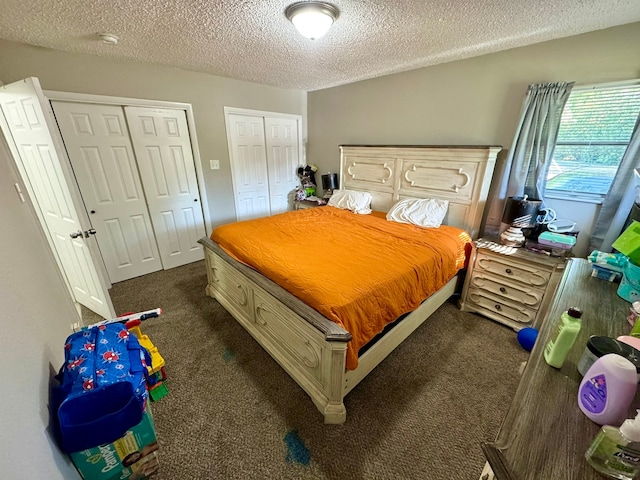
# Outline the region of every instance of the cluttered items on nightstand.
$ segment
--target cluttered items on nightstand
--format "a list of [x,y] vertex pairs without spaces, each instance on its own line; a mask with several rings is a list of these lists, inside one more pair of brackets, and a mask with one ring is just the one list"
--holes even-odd
[[83,479],[109,480],[124,479],[138,480],[148,478],[159,470],[157,438],[149,400],[158,400],[167,394],[165,363],[157,348],[141,330],[141,322],[161,315],[161,308],[143,312],[131,313],[86,327],[70,335],[64,344],[65,360],[56,379],[59,383],[52,391],[52,416],[58,442],[62,450],[68,454]]
[[579,231],[575,230],[576,224],[572,220],[564,219],[558,219],[556,213],[553,209],[544,207],[542,201],[525,195],[521,197],[514,196],[508,198],[503,212],[500,238],[503,245],[515,247],[523,247],[531,251],[558,257],[571,256],[572,249],[576,244]]
[[318,170],[317,165],[312,164],[297,168],[297,173],[300,180],[301,184],[295,191],[295,200],[299,202],[313,202],[319,205],[326,205],[333,194],[333,191],[339,188],[338,174],[329,172],[321,176],[324,194],[322,198],[316,196],[317,192],[317,188],[315,174]]
[[316,165],[313,164],[307,165],[298,168],[297,173],[300,180],[301,184],[296,191],[296,200],[305,200],[316,195],[317,186],[315,176],[318,169]]

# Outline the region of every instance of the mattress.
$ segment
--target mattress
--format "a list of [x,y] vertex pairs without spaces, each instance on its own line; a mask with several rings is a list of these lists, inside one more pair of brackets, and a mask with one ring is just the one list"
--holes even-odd
[[463,230],[449,226],[427,228],[387,221],[384,213],[376,212],[370,215],[358,215],[346,210],[327,206],[279,214],[269,217],[223,225],[213,231],[211,238],[233,257],[258,271],[349,332],[353,336],[347,347],[346,369],[356,369],[358,362],[358,350],[394,320],[418,307],[420,303],[447,283],[464,266],[471,247],[471,237]]

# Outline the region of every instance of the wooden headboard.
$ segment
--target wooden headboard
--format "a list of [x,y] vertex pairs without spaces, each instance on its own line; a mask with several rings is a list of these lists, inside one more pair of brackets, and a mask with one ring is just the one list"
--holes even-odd
[[370,192],[373,198],[371,209],[387,212],[396,201],[406,198],[431,198],[449,201],[449,208],[444,223],[464,229],[475,239],[478,234],[497,155],[503,147],[497,146],[385,146],[341,145],[340,150],[341,159],[340,168],[340,188]]

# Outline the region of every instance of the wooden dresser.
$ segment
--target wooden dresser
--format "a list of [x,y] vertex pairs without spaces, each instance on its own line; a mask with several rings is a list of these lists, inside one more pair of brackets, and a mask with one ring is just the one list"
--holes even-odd
[[[584,259],[571,259],[568,264],[554,297],[548,316],[543,321],[539,335],[524,372],[511,405],[494,442],[486,443],[481,446],[497,480],[595,480],[604,478],[588,465],[583,455],[601,428],[580,411],[577,402],[578,387],[582,378],[577,370],[577,365],[590,335],[601,335],[615,337],[630,332],[630,327],[626,319],[630,304],[619,297],[616,292],[618,284],[591,277],[591,265]],[[546,364],[543,355],[544,347],[557,331],[560,315],[574,305],[584,311],[582,328],[574,346],[561,369],[555,369]],[[637,396],[628,413],[628,418],[635,417],[635,409],[640,407],[640,396]]]
[[479,239],[476,243],[476,249],[468,267],[459,308],[463,311],[476,312],[506,325],[517,331],[524,327],[538,328],[550,305],[563,271],[566,259],[548,256],[544,254],[530,252],[524,249],[505,246],[487,239]]

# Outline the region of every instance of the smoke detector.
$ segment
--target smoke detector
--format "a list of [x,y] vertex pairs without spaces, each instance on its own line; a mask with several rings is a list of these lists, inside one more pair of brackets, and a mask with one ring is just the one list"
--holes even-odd
[[108,45],[117,45],[119,40],[119,38],[117,35],[108,33],[103,33],[99,35],[99,36],[103,43],[107,44]]

